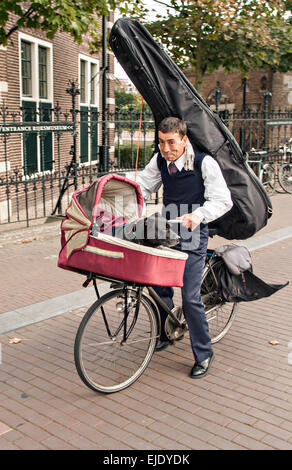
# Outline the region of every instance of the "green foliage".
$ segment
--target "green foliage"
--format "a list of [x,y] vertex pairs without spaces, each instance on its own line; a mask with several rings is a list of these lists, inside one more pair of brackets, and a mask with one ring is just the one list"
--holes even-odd
[[115,90],[115,106],[121,109],[127,107],[127,108],[131,106],[135,102],[135,98],[133,94],[127,93],[125,90],[121,89],[117,89],[119,90]]
[[[137,146],[134,145],[132,148],[130,144],[126,144],[128,145],[115,146],[115,158],[121,168],[135,168],[137,151]],[[139,151],[138,167],[144,167],[150,160],[153,154],[153,149],[152,145],[147,145],[145,150],[144,146],[140,146]]]
[[199,88],[205,73],[212,73],[222,65],[227,72],[237,71],[241,72],[242,76],[247,76],[250,70],[270,68],[284,72],[292,69],[291,45],[292,41],[291,20],[291,0],[226,0],[170,0],[160,1],[156,3],[165,3],[167,15],[151,22],[145,23],[147,28],[155,38],[163,43],[178,66],[183,70],[192,70],[195,74],[195,85]]
[[[6,45],[8,39],[14,31],[20,28],[28,28],[39,29],[45,32],[48,38],[52,39],[58,30],[69,33],[78,44],[81,43],[85,34],[89,33],[89,45],[93,53],[97,51],[101,44],[98,19],[101,15],[107,15],[117,7],[121,3],[121,0],[37,0],[30,2],[25,2],[17,0],[1,0],[0,5],[0,44]],[[7,27],[7,23],[10,13],[17,15],[16,23],[11,28]],[[123,2],[119,9],[126,14],[128,10],[128,2]]]
[[[115,91],[115,105],[120,111],[128,113],[131,110],[133,114],[138,114],[138,120],[141,110],[142,97],[138,92],[134,93],[130,93],[125,90],[117,80]],[[147,103],[143,99],[143,113],[150,114],[152,113]]]
[[[222,65],[226,71],[240,71],[245,77],[251,69],[268,67],[284,72],[292,69],[292,29],[292,0],[152,0],[154,12],[155,5],[163,4],[166,8],[166,17],[157,16],[157,20],[145,24],[152,34],[165,45],[179,67],[184,70],[191,69],[196,72],[196,85],[200,86],[204,73],[211,73]],[[29,28],[43,30],[51,40],[58,31],[69,33],[77,43],[81,43],[86,34],[91,52],[96,52],[101,45],[98,17],[105,15],[119,6],[121,14],[144,19],[147,9],[141,0],[126,1],[118,0],[38,0],[27,2],[16,0],[0,0],[0,44],[6,44],[9,37],[19,28]],[[17,16],[15,25],[8,24],[10,12]]]

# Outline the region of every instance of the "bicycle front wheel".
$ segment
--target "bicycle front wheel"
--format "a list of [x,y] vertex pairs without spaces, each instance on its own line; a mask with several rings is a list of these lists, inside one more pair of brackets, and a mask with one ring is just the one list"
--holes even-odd
[[276,177],[274,167],[270,164],[264,164],[263,166],[262,179],[262,184],[264,185],[266,192],[270,195],[274,194],[276,182]]
[[287,163],[280,166],[278,174],[279,182],[281,186],[286,192],[291,193],[292,193],[292,165],[291,163]]
[[219,283],[218,281],[219,275],[223,261],[220,259],[213,259],[207,265],[202,279],[201,294],[202,300],[205,307],[205,311],[209,329],[209,333],[211,338],[211,342],[215,343],[222,339],[227,333],[231,326],[237,311],[237,304],[222,301],[219,295],[218,288]]
[[282,187],[280,184],[279,179],[279,175],[280,165],[277,163],[274,164],[275,176],[275,191],[278,193],[282,194],[286,192]]
[[156,343],[159,336],[159,324],[156,313],[148,300],[143,294],[140,298],[139,308],[136,308],[140,296],[135,289],[127,288],[125,289],[117,289],[104,295],[90,307],[81,322],[75,339],[74,354],[76,368],[81,380],[90,388],[101,393],[111,393],[119,391],[129,386],[140,377],[148,365],[155,350]]

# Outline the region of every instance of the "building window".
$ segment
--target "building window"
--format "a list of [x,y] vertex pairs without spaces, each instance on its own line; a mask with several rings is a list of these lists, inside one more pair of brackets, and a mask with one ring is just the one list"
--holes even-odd
[[81,102],[85,103],[86,101],[86,64],[85,60],[81,60],[80,63],[80,98]]
[[[21,76],[20,85],[20,91],[22,110],[22,120],[25,122],[44,122],[51,121],[51,113],[53,92],[52,45],[48,42],[36,38],[21,32],[19,34],[20,66],[20,72]],[[51,132],[32,132],[23,136],[23,150],[22,154],[24,174],[27,175],[53,169],[53,136]]]
[[96,105],[96,95],[97,73],[98,75],[97,65],[92,63],[90,65],[90,72],[91,70],[90,79],[90,104],[92,105]]
[[32,95],[32,71],[31,48],[31,44],[25,41],[21,41],[21,65],[22,87],[22,92],[23,96],[26,96],[31,97]]
[[48,97],[48,76],[47,57],[47,50],[45,47],[39,46],[39,98],[47,99]]
[[99,64],[97,60],[86,56],[80,55],[79,67],[80,99],[80,163],[89,163],[96,162],[98,157],[98,103],[99,97],[98,88],[99,82],[98,78],[99,74]]
[[21,75],[21,94],[22,98],[29,98],[37,102],[37,101],[42,100],[52,101],[53,93],[52,66],[52,45],[42,40],[20,33],[20,41],[21,61],[20,65]]

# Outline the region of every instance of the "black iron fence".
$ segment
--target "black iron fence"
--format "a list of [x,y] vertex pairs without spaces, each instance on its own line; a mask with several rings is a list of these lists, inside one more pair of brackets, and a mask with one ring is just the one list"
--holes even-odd
[[221,118],[235,137],[240,145],[243,152],[248,152],[251,148],[262,149],[272,152],[276,152],[279,148],[283,144],[292,137],[292,109],[287,109],[283,110],[279,109],[275,110],[248,110],[239,112],[235,110],[231,112],[227,110],[218,111]]
[[[98,177],[109,172],[118,172],[129,177],[133,177],[138,153],[138,169],[144,168],[154,152],[155,129],[152,113],[144,111],[140,123],[140,113],[133,108],[121,110],[117,109],[114,113],[101,114],[97,108],[92,106],[76,108],[76,96],[80,93],[73,82],[67,90],[73,99],[71,109],[61,109],[58,103],[55,108],[49,103],[41,103],[23,102],[20,109],[9,109],[4,104],[0,109],[0,225],[16,222],[25,222],[28,226],[30,221],[52,215],[62,215],[69,203],[72,192],[76,189],[88,185]],[[277,150],[287,140],[292,137],[292,110],[269,111],[265,110],[239,112],[226,110],[217,112],[245,151],[255,148],[269,150],[278,159],[281,155]]]

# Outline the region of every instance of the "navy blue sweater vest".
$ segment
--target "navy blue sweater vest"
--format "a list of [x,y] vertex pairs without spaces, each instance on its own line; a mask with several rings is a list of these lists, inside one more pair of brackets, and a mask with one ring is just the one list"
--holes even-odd
[[[199,174],[198,176],[193,170],[185,170],[184,168],[171,176],[168,171],[166,160],[162,156],[160,152],[158,152],[157,159],[157,165],[160,170],[163,184],[163,203],[164,207],[171,205],[176,205],[178,216],[195,211],[195,207],[202,206],[205,201],[204,196],[204,190],[205,190],[202,178],[200,178],[202,161],[207,154],[196,151],[195,156],[195,164]],[[165,216],[169,219],[174,217],[166,212]]]

